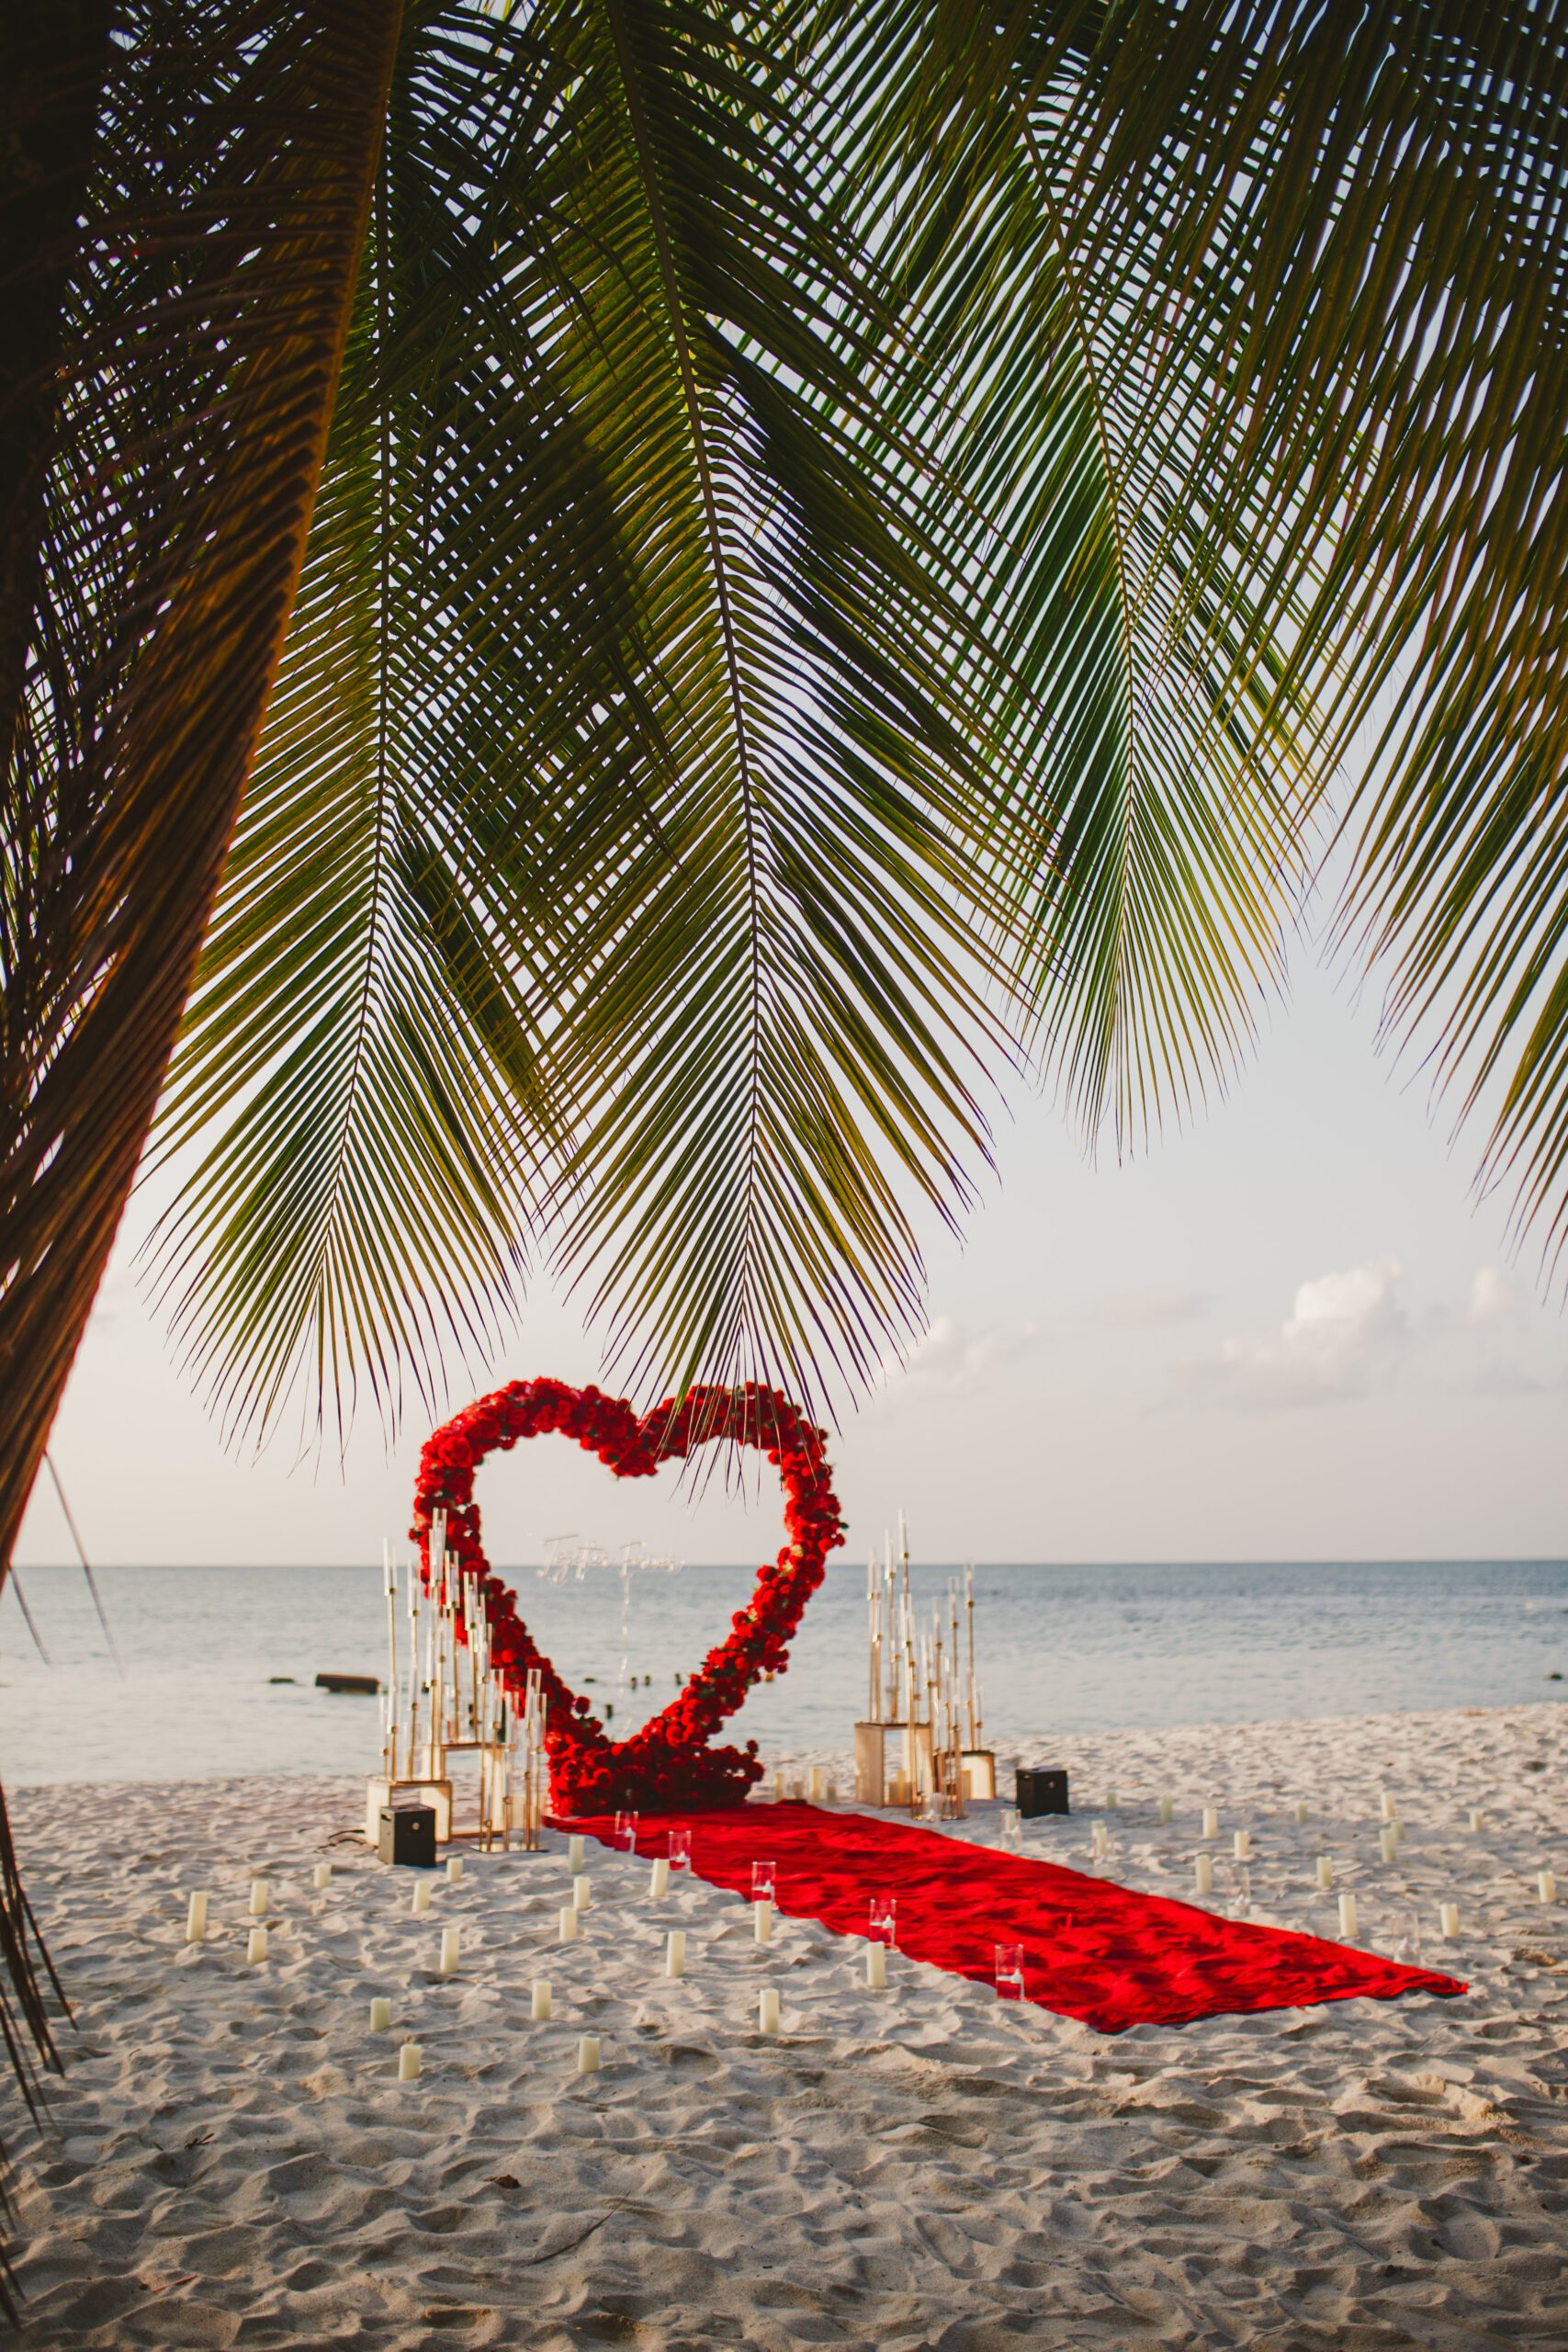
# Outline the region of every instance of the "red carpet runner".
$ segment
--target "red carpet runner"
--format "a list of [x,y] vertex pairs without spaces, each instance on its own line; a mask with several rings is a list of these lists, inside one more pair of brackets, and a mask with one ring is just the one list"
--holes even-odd
[[[1131,1891],[1077,1871],[873,1816],[786,1803],[746,1805],[731,1811],[643,1816],[638,1826],[638,1856],[663,1855],[671,1827],[691,1828],[693,1868],[706,1881],[750,1897],[753,1860],[774,1861],[778,1910],[817,1919],[841,1934],[864,1934],[873,1894],[897,1896],[897,1949],[911,1958],[987,1984],[994,1982],[994,1947],[999,1940],[1022,1944],[1026,1998],[1110,2034],[1145,2022],[1187,2023],[1207,2016],[1420,1992],[1453,1996],[1466,1989],[1457,1979],[1305,1935],[1221,1918],[1186,1903]],[[613,1820],[600,1816],[557,1824],[612,1842]]]

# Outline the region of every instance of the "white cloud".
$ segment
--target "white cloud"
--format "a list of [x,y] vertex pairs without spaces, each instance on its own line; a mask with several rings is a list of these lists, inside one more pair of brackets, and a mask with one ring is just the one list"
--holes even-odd
[[952,1395],[973,1390],[998,1369],[1030,1352],[1040,1339],[1040,1327],[1033,1322],[971,1327],[947,1315],[935,1318],[903,1368],[896,1361],[885,1364],[885,1385],[919,1395]]
[[1508,1318],[1518,1315],[1520,1304],[1515,1284],[1495,1267],[1488,1265],[1476,1269],[1472,1279],[1466,1318],[1472,1323],[1486,1323]]
[[1187,1400],[1246,1409],[1284,1408],[1348,1400],[1393,1385],[1410,1340],[1410,1323],[1398,1295],[1402,1271],[1398,1259],[1387,1256],[1303,1283],[1296,1291],[1292,1314],[1273,1332],[1228,1335],[1217,1357],[1188,1363],[1179,1375]]

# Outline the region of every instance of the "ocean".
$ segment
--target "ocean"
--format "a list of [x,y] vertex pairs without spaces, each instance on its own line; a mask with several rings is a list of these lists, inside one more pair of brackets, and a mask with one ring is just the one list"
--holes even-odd
[[[1567,1696],[1568,1561],[984,1566],[976,1569],[977,1641],[987,1738],[1003,1755],[1025,1737],[1170,1724],[1347,1715],[1463,1705],[1495,1707]],[[79,1568],[28,1568],[20,1583],[51,1663],[33,1646],[13,1589],[0,1597],[0,1775],[6,1784],[171,1780],[286,1771],[355,1774],[374,1769],[379,1728],[377,1702],[317,1691],[317,1670],[385,1673],[385,1603],[378,1567],[100,1568],[99,1586],[119,1663],[111,1657]],[[674,1695],[676,1674],[698,1664],[751,1589],[750,1568],[694,1566],[632,1578],[624,1650],[622,1578],[610,1569],[557,1585],[530,1568],[505,1571],[543,1647],[622,1735]],[[754,1692],[730,1726],[734,1738],[756,1737],[765,1758],[807,1748],[846,1747],[865,1700],[864,1571],[839,1566],[808,1607],[788,1673]],[[912,1578],[923,1613],[946,1591],[953,1568],[919,1566]]]

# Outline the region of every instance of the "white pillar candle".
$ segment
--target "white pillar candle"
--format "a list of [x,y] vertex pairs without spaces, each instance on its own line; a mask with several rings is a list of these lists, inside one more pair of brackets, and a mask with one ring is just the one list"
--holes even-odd
[[682,1930],[671,1930],[667,1938],[664,1973],[668,1978],[682,1978],[685,1970],[686,1938]]
[[808,1790],[810,1801],[814,1803],[820,1803],[823,1791],[823,1773],[820,1767],[811,1767],[809,1773]]
[[1118,1792],[1115,1784],[1111,1784],[1107,1787],[1105,1797],[1106,1810],[1116,1810],[1118,1804]]
[[886,1948],[879,1942],[867,1943],[865,1956],[866,1986],[873,1991],[885,1991],[886,1984]]
[[786,1793],[785,1776],[782,1770],[777,1770],[773,1776],[773,1786],[774,1802],[783,1802]]
[[251,1915],[257,1917],[264,1917],[268,1909],[268,1881],[263,1878],[254,1878],[251,1883],[249,1907]]
[[600,2071],[601,2060],[601,2047],[599,2036],[584,2035],[580,2038],[578,2045],[577,2070],[580,2075],[587,2075]]
[[401,2044],[399,2051],[398,2070],[398,2081],[406,2083],[419,2080],[422,2073],[422,2052],[419,2044],[410,2041]]
[[1109,1852],[1109,1835],[1104,1822],[1096,1821],[1092,1826],[1091,1837],[1092,1851],[1095,1859],[1105,1859]]
[[839,1802],[839,1792],[838,1783],[830,1779],[826,1784],[826,1804],[830,1807],[836,1806]]
[[780,2002],[778,1991],[773,1986],[763,1986],[759,1992],[759,2031],[764,2035],[777,2035],[780,2030]]
[[1168,1826],[1172,1820],[1173,1807],[1171,1797],[1168,1794],[1160,1797],[1158,1804],[1158,1820],[1161,1826]]
[[580,1873],[574,1876],[572,1883],[572,1899],[574,1907],[580,1912],[592,1906],[592,1879],[586,1874]]
[[1385,1790],[1382,1792],[1381,1800],[1382,1817],[1385,1822],[1392,1823],[1397,1818],[1397,1810],[1396,1802],[1393,1793]]
[[1316,1886],[1325,1892],[1333,1890],[1334,1875],[1332,1860],[1327,1854],[1321,1854],[1316,1858],[1315,1870]]
[[1207,1853],[1199,1853],[1195,1859],[1195,1891],[1199,1895],[1207,1896],[1213,1893],[1213,1860]]
[[533,2022],[548,2022],[552,2016],[552,1996],[550,1981],[541,1979],[533,1981],[531,1985],[530,2016]]
[[1473,1808],[1469,1811],[1469,1826],[1472,1832],[1479,1833],[1483,1831],[1485,1825],[1485,1816],[1483,1809]]
[[1233,1849],[1235,1859],[1244,1860],[1250,1859],[1250,1832],[1245,1829],[1238,1828],[1233,1835]]
[[752,1903],[754,1940],[760,1945],[770,1944],[773,1931],[773,1907],[770,1900],[761,1899]]
[[1307,1804],[1304,1800],[1299,1799],[1294,1802],[1293,1817],[1298,1826],[1305,1824],[1308,1814]]
[[1358,1931],[1358,1917],[1357,1899],[1354,1892],[1341,1892],[1338,1900],[1340,1931],[1346,1938],[1354,1938]]
[[448,1926],[442,1929],[439,1953],[438,1973],[444,1975],[455,1973],[457,1970],[459,1959],[460,1930],[455,1926]]
[[582,1871],[585,1857],[585,1838],[580,1835],[575,1835],[570,1838],[569,1845],[569,1867],[574,1875]]
[[1445,1902],[1440,1905],[1439,1914],[1440,1932],[1445,1939],[1455,1938],[1459,1932],[1459,1910],[1457,1905],[1451,1902]]
[[197,1890],[191,1893],[188,1903],[186,1939],[187,1942],[197,1943],[205,1939],[207,1925],[209,1895],[206,1890]]
[[575,1905],[561,1907],[558,1916],[558,1940],[563,1943],[578,1939],[581,1935],[581,1924],[579,1912]]
[[247,1948],[247,1961],[253,1963],[264,1961],[268,1957],[268,1937],[266,1928],[261,1924],[252,1928],[249,1933]]
[[1557,1887],[1554,1874],[1550,1869],[1544,1869],[1537,1875],[1538,1899],[1542,1903],[1554,1903],[1557,1896]]
[[421,1917],[426,1915],[430,1909],[431,1891],[429,1883],[422,1879],[415,1883],[411,1899],[411,1916]]
[[457,1883],[462,1881],[464,1874],[464,1860],[460,1855],[450,1855],[447,1860],[446,1875],[449,1883]]
[[332,1866],[330,1862],[320,1862],[314,1866],[312,1876],[313,1885],[317,1891],[324,1890],[330,1883],[332,1872]]
[[650,1897],[657,1898],[668,1894],[670,1880],[670,1869],[668,1860],[662,1857],[654,1860],[651,1865],[649,1886]]
[[1395,1861],[1397,1841],[1394,1830],[1392,1826],[1385,1826],[1380,1833],[1379,1838],[1381,1858],[1384,1865],[1391,1865]]
[[369,2026],[371,2030],[379,2032],[389,2030],[391,2023],[390,1999],[384,1996],[375,1996],[369,2004]]
[[1201,1834],[1204,1838],[1213,1838],[1218,1836],[1218,1810],[1210,1806],[1202,1809],[1201,1823]]

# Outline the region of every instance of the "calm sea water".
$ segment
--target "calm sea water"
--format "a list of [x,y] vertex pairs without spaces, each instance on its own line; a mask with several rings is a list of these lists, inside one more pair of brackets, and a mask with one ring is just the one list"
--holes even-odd
[[[987,1567],[976,1571],[978,1641],[988,1736],[998,1745],[1050,1732],[1515,1703],[1568,1695],[1568,1562]],[[78,1780],[158,1780],[285,1770],[355,1772],[370,1769],[378,1736],[377,1702],[316,1692],[316,1670],[384,1671],[385,1609],[378,1569],[100,1569],[98,1581],[124,1671],[116,1671],[79,1569],[28,1569],[20,1582],[53,1664],[37,1656],[12,1590],[0,1599],[0,1774],[9,1785]],[[652,1675],[649,1688],[622,1686],[622,1584],[611,1570],[557,1586],[529,1569],[507,1572],[538,1638],[569,1679],[615,1708],[613,1729],[623,1733],[673,1694],[675,1673],[696,1665],[750,1589],[750,1568],[690,1567],[633,1579],[627,1645],[631,1672]],[[864,1699],[864,1573],[840,1567],[809,1606],[788,1675],[755,1692],[733,1724],[736,1737],[756,1736],[765,1757],[810,1747],[845,1747]],[[935,1601],[953,1571],[934,1566],[915,1571],[921,1600]]]

